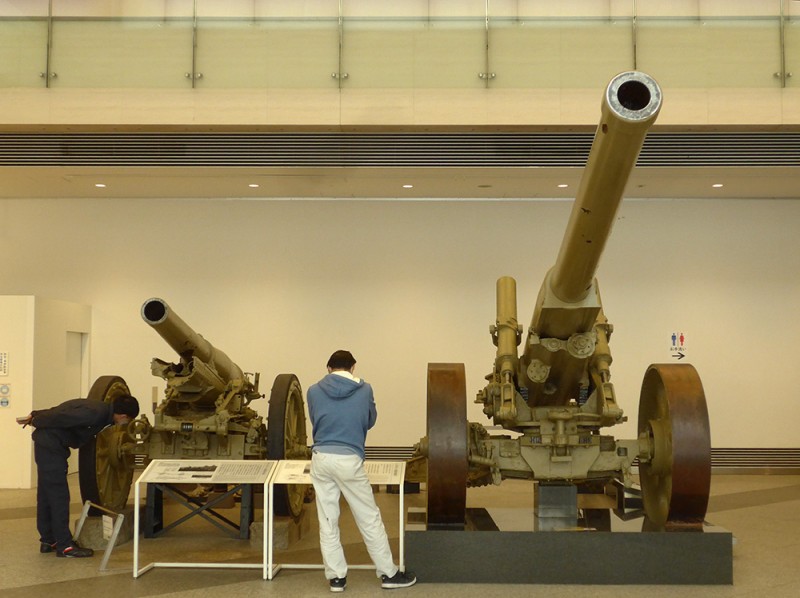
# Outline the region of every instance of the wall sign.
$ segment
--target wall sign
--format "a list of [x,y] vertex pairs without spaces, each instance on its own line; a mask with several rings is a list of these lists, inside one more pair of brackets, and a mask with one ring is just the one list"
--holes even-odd
[[686,343],[686,335],[682,332],[672,332],[670,338],[671,342],[670,349],[671,356],[673,359],[682,360],[686,355],[687,350]]

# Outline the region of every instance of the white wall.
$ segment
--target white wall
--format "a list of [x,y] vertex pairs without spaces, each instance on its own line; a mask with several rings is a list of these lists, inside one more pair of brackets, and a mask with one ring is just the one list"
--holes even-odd
[[[73,355],[74,347],[70,346],[70,338],[68,333],[91,334],[91,306],[37,297],[35,301],[33,394],[33,409],[45,409],[59,404],[65,400],[83,396],[88,392],[87,380],[82,380],[81,364],[74,361],[81,361],[81,356]],[[84,358],[88,361],[88,355]]]
[[21,429],[14,418],[26,416],[32,409],[34,298],[23,296],[0,296],[0,352],[8,353],[8,376],[0,376],[0,385],[6,385],[10,388],[6,396],[9,400],[7,407],[0,408],[0,455],[4,456],[0,473],[0,487],[11,488],[30,488],[32,476],[32,444],[30,440],[31,428]]
[[[489,423],[472,401],[495,357],[487,327],[494,322],[494,284],[499,275],[513,275],[518,281],[520,319],[527,327],[540,281],[554,261],[571,203],[546,201],[447,202],[167,200],[86,200],[2,200],[0,206],[6,252],[1,294],[34,294],[93,306],[91,376],[121,374],[145,405],[162,381],[149,375],[150,358],[175,359],[171,349],[139,318],[140,305],[151,296],[163,297],[184,320],[249,371],[261,371],[263,393],[277,373],[296,372],[305,389],[322,375],[328,355],[337,348],[351,348],[359,361],[356,371],[375,386],[380,416],[369,445],[411,445],[425,434],[425,365],[436,360],[466,363],[470,420]],[[795,360],[791,342],[800,332],[797,297],[800,292],[800,202],[762,200],[624,201],[599,273],[606,313],[616,328],[611,344],[615,358],[613,373],[618,399],[631,421],[611,432],[618,438],[634,438],[640,382],[648,363],[670,361],[669,336],[674,330],[686,334],[688,357],[703,377],[712,417],[712,442],[715,447],[796,447],[795,423],[800,414],[790,377]],[[266,399],[253,405],[266,415]]]
[[[0,474],[0,488],[29,488],[36,483],[30,438],[31,428],[22,429],[15,421],[15,417],[22,417],[34,410],[46,409],[88,391],[88,351],[81,351],[78,335],[88,335],[91,328],[91,310],[89,306],[31,296],[0,296],[0,350],[9,354],[8,376],[0,377],[0,383],[11,387],[9,406],[0,409],[0,454],[5,456]],[[77,452],[73,451],[69,464],[72,471],[77,469]]]

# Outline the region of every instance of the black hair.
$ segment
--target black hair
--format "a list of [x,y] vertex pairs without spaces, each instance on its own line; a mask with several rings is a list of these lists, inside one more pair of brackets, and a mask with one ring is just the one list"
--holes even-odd
[[138,416],[140,410],[138,401],[135,397],[125,394],[115,397],[113,400],[113,413],[118,414],[123,414],[128,415],[132,419]]
[[327,367],[328,367],[334,370],[349,370],[356,364],[356,360],[350,352],[345,350],[337,350],[332,354],[327,363]]

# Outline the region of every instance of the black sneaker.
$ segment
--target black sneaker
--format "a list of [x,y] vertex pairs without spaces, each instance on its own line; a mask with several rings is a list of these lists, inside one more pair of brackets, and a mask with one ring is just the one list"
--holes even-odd
[[347,581],[345,576],[344,578],[334,578],[330,580],[330,592],[343,592],[345,589]]
[[381,587],[384,589],[393,589],[409,587],[415,584],[417,580],[416,576],[411,572],[402,572],[399,570],[393,577],[389,577],[383,574],[381,578],[382,582]]
[[44,554],[54,552],[56,549],[56,543],[40,542],[40,553]]
[[67,558],[84,558],[93,556],[93,550],[88,548],[83,548],[76,545],[72,545],[62,550],[56,550],[56,557]]

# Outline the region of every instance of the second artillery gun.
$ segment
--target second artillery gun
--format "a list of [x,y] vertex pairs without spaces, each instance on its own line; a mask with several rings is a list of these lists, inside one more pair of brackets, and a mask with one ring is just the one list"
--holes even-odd
[[[280,374],[274,380],[269,399],[268,428],[259,414],[250,407],[251,402],[263,397],[259,390],[259,374],[247,374],[224,353],[187,325],[161,298],[151,298],[141,308],[142,319],[155,330],[179,356],[177,364],[154,358],[151,363],[151,372],[166,381],[164,400],[154,406],[153,424],[143,414],[125,429],[107,428],[94,442],[80,450],[80,484],[83,498],[113,510],[121,510],[127,502],[137,456],[146,463],[154,459],[305,459],[308,454],[304,404],[300,383],[294,374]],[[303,486],[276,486],[275,514],[299,517],[306,490]],[[121,394],[129,394],[128,386],[120,376],[102,376],[93,385],[87,399],[109,402]]]
[[660,111],[662,96],[656,81],[644,73],[632,71],[615,76],[603,96],[602,113],[555,266],[545,276],[520,356],[518,352],[523,330],[517,319],[516,281],[506,276],[497,281],[497,320],[489,329],[497,350],[493,368],[476,399],[492,422],[515,435],[492,435],[480,424],[467,422],[464,364],[428,364],[427,433],[416,449],[417,479],[428,482],[428,529],[457,529],[465,527],[466,487],[501,482],[505,477],[538,481],[539,502],[558,503],[555,510],[578,513],[581,506],[588,526],[608,528],[609,505],[619,506],[627,493],[637,491],[631,469],[637,457],[646,529],[700,529],[705,516],[710,488],[710,435],[707,408],[702,384],[693,366],[686,364],[655,364],[648,367],[641,390],[637,439],[619,441],[601,430],[626,421],[611,384],[609,339],[613,328],[604,315],[595,273],[626,185],[648,131]]

